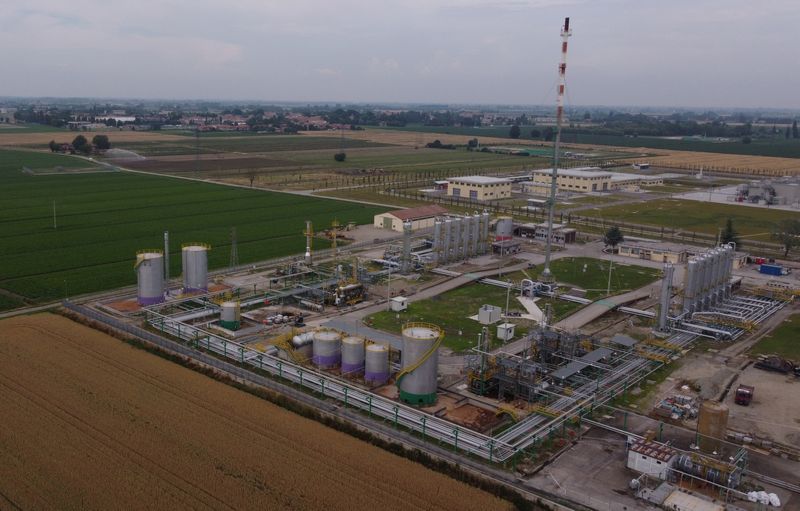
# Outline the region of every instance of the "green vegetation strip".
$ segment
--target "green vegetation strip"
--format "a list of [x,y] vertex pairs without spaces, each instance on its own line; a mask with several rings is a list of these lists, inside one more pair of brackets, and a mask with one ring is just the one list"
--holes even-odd
[[[4,190],[0,207],[0,287],[37,302],[135,284],[133,264],[137,250],[162,246],[163,230],[170,230],[172,245],[170,275],[180,275],[180,246],[182,242],[201,241],[212,244],[209,262],[211,268],[225,267],[229,262],[231,226],[237,228],[239,262],[243,264],[300,252],[304,247],[304,221],[310,218],[318,228],[328,227],[335,217],[342,222],[371,223],[374,215],[384,209],[333,200],[250,190],[148,175],[117,173],[33,176],[22,173],[21,168],[86,167],[86,160],[68,156],[18,151],[0,151],[0,189]],[[57,228],[53,228],[53,200],[57,210]],[[328,243],[319,239],[315,247],[324,249]]]
[[772,354],[785,358],[800,362],[800,314],[796,314],[791,316],[786,320],[776,329],[771,333],[763,338],[750,350],[753,355]]

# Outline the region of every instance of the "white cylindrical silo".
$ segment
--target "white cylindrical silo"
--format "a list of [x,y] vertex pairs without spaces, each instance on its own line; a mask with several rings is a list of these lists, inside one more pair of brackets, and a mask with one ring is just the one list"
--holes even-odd
[[160,303],[164,301],[164,256],[162,250],[152,249],[138,252],[136,262],[134,268],[137,274],[137,301],[140,305],[145,306]]
[[436,400],[438,368],[438,348],[443,334],[441,329],[434,325],[419,323],[410,323],[405,325],[402,332],[403,344],[401,370],[398,374],[397,381],[401,400],[408,403],[418,405],[432,405]]
[[684,288],[683,311],[685,313],[690,313],[694,311],[697,296],[696,291],[696,287],[698,263],[694,257],[689,259],[684,280]]
[[462,218],[458,217],[452,220],[451,235],[451,255],[450,260],[456,261],[460,259],[461,236],[462,232]]
[[471,242],[470,238],[472,221],[471,216],[467,215],[462,220],[462,227],[463,227],[461,239],[462,239],[460,250],[460,259],[466,259],[470,256],[469,250],[469,246]]
[[313,342],[313,355],[312,360],[315,365],[322,369],[329,369],[339,366],[341,359],[341,335],[335,331],[325,330],[321,330],[314,333]]
[[452,219],[447,217],[444,221],[444,225],[442,241],[441,259],[440,264],[450,262],[450,252],[452,223]]
[[490,250],[489,239],[489,234],[490,214],[485,210],[481,215],[482,218],[481,223],[481,228],[479,244],[479,249],[482,254],[487,252]]
[[208,289],[208,251],[211,247],[202,243],[186,243],[182,247],[183,287],[184,294],[205,293]]
[[438,264],[441,262],[442,236],[443,223],[440,218],[436,218],[434,224],[433,240],[432,251],[434,260],[434,264]]
[[389,375],[389,350],[387,346],[382,344],[371,344],[366,347],[365,364],[365,371],[364,378],[367,383],[378,385],[384,384],[388,381]]
[[220,326],[229,330],[238,330],[241,325],[241,318],[240,305],[238,301],[226,301],[221,304],[220,317]]
[[508,240],[512,239],[513,233],[513,219],[507,216],[503,216],[498,218],[496,226],[496,233],[495,237],[496,241],[501,241]]
[[343,376],[355,376],[359,375],[364,371],[365,357],[365,342],[363,338],[355,337],[347,337],[342,340],[341,355],[341,371]]
[[473,256],[478,254],[478,246],[480,231],[480,215],[476,214],[470,217],[471,221],[470,222],[471,228],[470,241],[469,254]]

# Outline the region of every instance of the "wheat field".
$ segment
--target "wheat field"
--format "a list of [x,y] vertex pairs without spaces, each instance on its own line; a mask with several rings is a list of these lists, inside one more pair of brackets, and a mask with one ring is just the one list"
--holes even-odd
[[197,373],[130,346],[104,334],[57,315],[41,314],[0,321],[0,418],[0,508],[47,509],[235,509],[353,510],[358,509],[407,510],[461,510],[510,509],[510,504],[485,493]]

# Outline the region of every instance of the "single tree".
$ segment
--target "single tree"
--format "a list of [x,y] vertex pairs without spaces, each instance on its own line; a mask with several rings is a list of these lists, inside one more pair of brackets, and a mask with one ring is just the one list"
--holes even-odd
[[734,229],[732,221],[732,218],[728,217],[725,227],[721,233],[720,240],[721,244],[734,243],[738,245],[739,241],[738,233]]
[[474,150],[478,147],[479,143],[477,138],[474,138],[469,140],[467,146],[469,150]]
[[82,152],[81,148],[89,143],[85,136],[81,135],[78,135],[73,139],[72,144],[73,148],[77,151]]
[[82,145],[78,148],[76,148],[76,151],[84,155],[88,155],[92,153],[94,149],[94,148],[91,144],[87,142],[87,143]]
[[544,129],[542,134],[545,141],[552,141],[555,133],[555,130],[551,127],[549,126],[545,128]]
[[792,124],[792,138],[800,138],[800,133],[798,130],[797,120],[794,120]]
[[111,148],[111,144],[107,135],[95,135],[92,140],[92,144],[99,150],[107,150]]
[[338,152],[340,153],[336,153],[334,156],[335,161],[340,162],[344,162],[346,158],[346,153],[342,152]]
[[510,138],[514,139],[518,139],[520,137],[521,131],[519,126],[515,124],[510,129],[509,134]]
[[616,248],[616,246],[624,241],[624,237],[619,227],[615,225],[609,228],[606,232],[604,236],[604,242],[605,246],[610,246],[612,249],[612,253]]
[[51,152],[56,152],[60,146],[60,145],[53,140],[51,140],[48,145]]
[[536,139],[540,138],[541,136],[541,131],[537,129],[532,129],[530,134],[531,138]]
[[789,252],[800,243],[800,220],[794,219],[785,219],[776,225],[771,234],[772,239],[780,243],[784,249],[784,257],[788,256]]
[[787,126],[785,129],[784,135],[786,140],[790,139],[791,135],[791,131],[789,127]]

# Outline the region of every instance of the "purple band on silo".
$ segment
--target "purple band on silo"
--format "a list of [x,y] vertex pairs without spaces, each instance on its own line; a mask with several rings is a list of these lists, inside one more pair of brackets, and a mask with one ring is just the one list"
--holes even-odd
[[138,296],[137,299],[138,304],[145,306],[152,305],[164,302],[163,296],[153,297],[146,297]]
[[388,373],[384,373],[366,372],[364,377],[365,381],[381,384],[387,382],[389,377]]
[[340,355],[335,355],[325,356],[315,355],[312,357],[312,361],[316,366],[332,367],[338,365],[340,361]]
[[364,368],[364,364],[352,364],[342,363],[341,368],[341,372],[344,374],[357,374],[362,372]]

